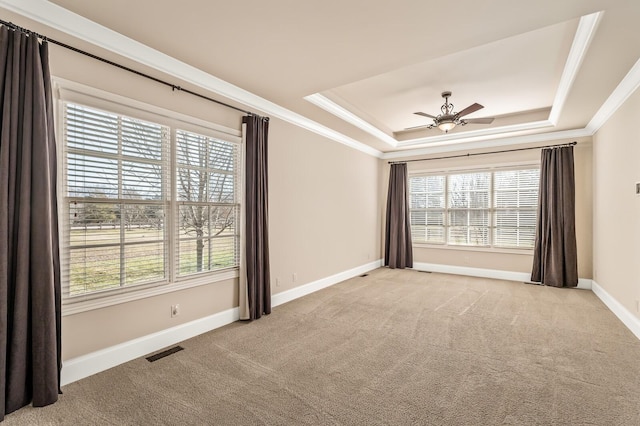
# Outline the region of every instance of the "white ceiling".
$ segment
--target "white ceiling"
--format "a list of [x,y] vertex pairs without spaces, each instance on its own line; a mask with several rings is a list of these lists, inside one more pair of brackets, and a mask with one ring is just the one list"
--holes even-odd
[[[588,135],[638,83],[633,67],[640,55],[640,0],[584,0],[492,1],[462,0],[452,3],[420,0],[333,0],[313,1],[275,0],[267,1],[151,0],[92,2],[76,0],[0,0],[0,7],[66,33],[65,42],[73,43],[76,36],[152,67],[214,93],[219,99],[242,103],[268,115],[282,118],[361,150],[378,155],[404,150],[404,154],[437,147],[441,150]],[[468,117],[497,116],[492,125],[468,125],[445,136],[436,129],[404,132],[404,128],[428,124],[428,119],[413,115],[420,110],[436,116],[443,101],[439,94],[446,89],[454,92],[451,101],[458,111],[476,101],[486,107]],[[631,69],[633,75],[621,85]]]

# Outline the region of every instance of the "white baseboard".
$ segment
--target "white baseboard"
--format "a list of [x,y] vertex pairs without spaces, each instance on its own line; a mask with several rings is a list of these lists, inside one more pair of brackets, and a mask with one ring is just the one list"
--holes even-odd
[[593,280],[591,279],[579,278],[577,288],[579,289],[592,290],[592,288]]
[[[447,265],[415,262],[413,268],[416,270],[461,275],[477,277],[516,281],[529,282],[531,277],[529,273],[498,270]],[[592,287],[592,280],[588,279],[580,278],[578,282],[577,288],[590,290]]]
[[[65,385],[156,351],[239,320],[239,308],[235,307],[231,309],[206,317],[138,338],[72,359],[64,361],[61,376],[61,386]],[[272,296],[272,306],[279,305],[370,271],[381,266],[383,260],[378,260],[361,266],[276,294]]]
[[61,385],[65,385],[132,360],[201,334],[239,320],[239,308],[236,307],[219,313],[138,338],[63,362],[63,366],[61,374]]
[[596,295],[627,327],[639,340],[640,338],[640,319],[632,313],[599,285],[593,280],[592,290]]
[[381,259],[331,276],[330,276],[301,286],[272,295],[272,306],[277,306],[307,295],[322,289],[336,284],[343,281],[365,273],[382,266],[383,261]]

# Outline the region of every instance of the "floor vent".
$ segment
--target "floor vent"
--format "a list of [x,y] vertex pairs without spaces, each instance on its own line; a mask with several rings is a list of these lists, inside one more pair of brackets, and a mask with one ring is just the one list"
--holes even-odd
[[417,272],[426,273],[432,273],[432,271],[420,270]]
[[184,348],[180,346],[176,346],[146,358],[149,362],[153,362],[165,357],[173,354],[180,351],[184,350]]
[[370,274],[365,274],[367,273],[360,275],[360,277],[366,277]]

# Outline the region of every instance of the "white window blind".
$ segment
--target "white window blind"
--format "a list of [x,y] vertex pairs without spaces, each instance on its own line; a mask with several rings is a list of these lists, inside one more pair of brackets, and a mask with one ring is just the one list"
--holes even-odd
[[441,244],[456,246],[491,247],[513,249],[531,249],[534,245],[539,178],[539,168],[528,168],[521,170],[492,170],[436,175],[415,175],[410,177],[409,181],[412,239],[414,243]]
[[494,191],[495,224],[494,229],[494,243],[495,247],[514,248],[524,247],[533,248],[535,240],[535,234],[538,198],[539,176],[539,169],[500,171],[495,172]]
[[63,103],[64,133],[64,186],[62,249],[63,295],[65,304],[131,290],[172,283],[178,280],[238,266],[239,231],[238,227],[239,201],[238,193],[239,143],[173,128],[160,117],[156,123],[73,103]]
[[410,182],[411,204],[410,208],[412,241],[434,244],[445,244],[445,176],[421,176],[419,177],[411,177]]
[[489,246],[489,205],[491,173],[467,173],[467,174],[448,175],[448,224],[448,244],[455,245]]
[[176,267],[179,276],[231,267],[238,264],[238,227],[239,205],[237,199],[238,146],[233,143],[189,132],[178,130],[176,134],[177,146],[177,195],[179,203],[178,216],[178,252]]

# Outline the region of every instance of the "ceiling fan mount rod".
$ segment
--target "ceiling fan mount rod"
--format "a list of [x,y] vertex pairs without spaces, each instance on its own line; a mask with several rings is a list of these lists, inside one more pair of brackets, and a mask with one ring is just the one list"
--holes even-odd
[[452,94],[452,92],[450,91],[442,91],[441,95],[445,100],[444,104],[441,106],[442,116],[439,116],[439,118],[444,118],[448,116],[453,116],[457,115],[453,112],[454,105],[449,102],[449,98]]

